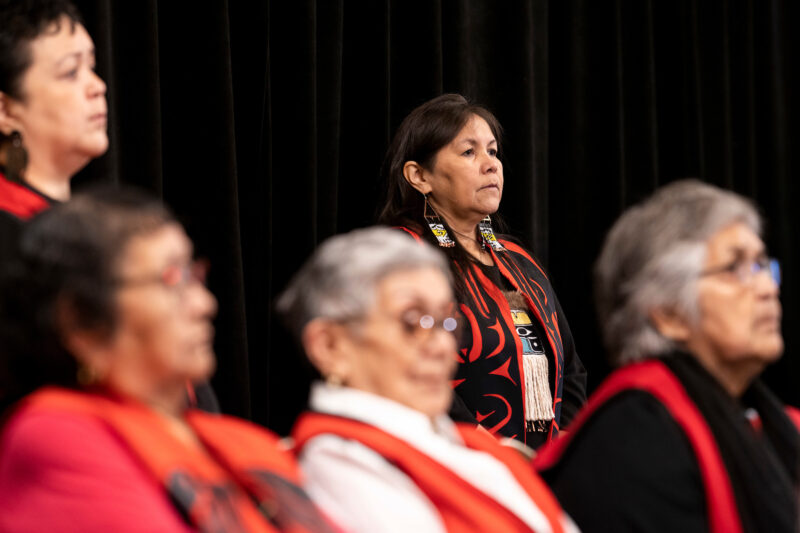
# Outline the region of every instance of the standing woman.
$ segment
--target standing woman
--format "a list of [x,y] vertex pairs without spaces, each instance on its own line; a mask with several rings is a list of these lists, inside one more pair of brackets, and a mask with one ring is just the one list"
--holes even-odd
[[95,72],[95,52],[92,40],[83,25],[78,10],[67,0],[0,0],[0,255],[2,259],[15,252],[22,222],[57,201],[70,199],[70,179],[91,160],[105,153],[108,146],[107,127],[106,85]]
[[[499,156],[501,126],[487,109],[470,103],[461,95],[445,94],[417,107],[401,124],[386,155],[383,172],[387,197],[379,218],[380,223],[398,226],[416,238],[432,242],[448,255],[466,328],[460,344],[458,370],[453,386],[471,416],[492,433],[514,438],[534,448],[557,435],[560,427],[567,425],[585,400],[586,374],[575,348],[568,324],[544,270],[526,249],[515,241],[494,235],[490,216],[497,212],[503,192],[503,168]],[[454,418],[465,418],[453,408]]]

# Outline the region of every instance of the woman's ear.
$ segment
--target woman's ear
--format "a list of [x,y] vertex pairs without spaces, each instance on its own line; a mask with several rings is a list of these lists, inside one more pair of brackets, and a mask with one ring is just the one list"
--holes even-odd
[[334,377],[342,382],[346,381],[349,365],[348,355],[352,352],[352,346],[347,342],[349,338],[345,325],[323,318],[316,318],[308,323],[304,328],[302,334],[302,344],[309,360],[318,371],[326,378]]
[[414,161],[407,161],[403,167],[403,174],[407,182],[415,189],[425,195],[431,192],[432,188],[428,176],[421,165]]
[[14,109],[15,101],[4,92],[0,92],[0,132],[7,136],[10,136],[12,132],[20,129],[19,123],[15,116]]
[[100,331],[85,327],[79,323],[73,303],[65,298],[61,298],[56,305],[56,321],[62,344],[81,366],[89,368],[95,376],[105,376],[110,362],[109,357],[109,340],[107,335]]
[[690,333],[690,328],[687,320],[679,313],[673,309],[659,308],[650,310],[649,315],[650,321],[659,333],[665,337],[679,343],[684,343],[688,340]]

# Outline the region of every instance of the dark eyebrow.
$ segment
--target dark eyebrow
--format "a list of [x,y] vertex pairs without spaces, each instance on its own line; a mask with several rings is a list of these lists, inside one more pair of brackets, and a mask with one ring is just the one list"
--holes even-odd
[[[468,139],[463,139],[458,142],[461,143],[468,143],[472,145],[479,145],[478,141],[472,138],[466,138]],[[492,139],[488,144],[490,145],[492,144],[496,144],[496,139]]]
[[[56,61],[56,67],[60,67],[63,62],[71,58],[74,58],[80,61],[84,52],[77,51],[79,52],[74,52],[66,55],[62,57]],[[86,51],[91,59],[94,59],[96,54],[94,47]]]

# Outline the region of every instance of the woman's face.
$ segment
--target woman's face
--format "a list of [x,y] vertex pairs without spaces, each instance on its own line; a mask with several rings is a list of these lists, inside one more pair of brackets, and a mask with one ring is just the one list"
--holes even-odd
[[[450,405],[452,393],[451,379],[455,370],[457,344],[454,336],[440,327],[441,321],[453,314],[455,306],[448,281],[439,270],[431,267],[393,273],[384,278],[377,286],[375,305],[365,319],[357,324],[348,326],[346,347],[341,353],[347,360],[340,361],[338,372],[346,385],[388,398],[432,417],[446,413]],[[429,329],[419,328],[420,319],[427,316],[426,320],[433,318],[437,325]]]
[[2,127],[5,135],[16,129],[20,132],[29,155],[29,164],[34,166],[81,167],[90,160],[103,154],[108,147],[107,124],[106,85],[94,71],[95,63],[94,45],[84,27],[78,23],[73,27],[68,19],[62,18],[58,32],[53,33],[54,26],[30,42],[31,64],[21,77],[21,95],[19,99],[7,98],[3,105]]
[[183,388],[187,380],[195,382],[208,379],[213,372],[215,365],[213,346],[214,329],[212,323],[217,307],[215,298],[193,274],[192,245],[179,224],[171,223],[153,232],[132,238],[125,248],[118,265],[117,276],[120,280],[116,295],[117,325],[108,344],[107,367],[104,372],[110,387],[125,390],[134,380],[142,391],[165,390],[170,387]]
[[457,221],[476,222],[498,210],[503,190],[503,167],[497,155],[497,143],[491,129],[485,120],[475,114],[472,117],[452,141],[437,152],[432,171],[423,171],[426,182],[430,185],[422,193],[429,193],[436,208],[444,212],[445,216]]
[[768,270],[764,270],[754,273],[747,268],[742,270],[749,273],[743,278],[725,267],[744,264],[749,267],[755,261],[765,256],[765,246],[761,239],[745,224],[737,223],[723,229],[712,236],[707,243],[707,255],[704,269],[707,273],[698,280],[699,321],[691,327],[688,344],[691,351],[713,366],[726,368],[734,372],[742,372],[751,378],[759,374],[765,365],[779,358],[783,350],[783,341],[781,331],[781,306],[778,299],[779,291]]

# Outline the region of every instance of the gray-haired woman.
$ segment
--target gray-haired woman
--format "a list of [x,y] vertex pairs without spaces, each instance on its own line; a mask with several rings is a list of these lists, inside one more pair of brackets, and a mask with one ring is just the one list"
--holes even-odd
[[292,432],[310,493],[318,505],[341,526],[352,532],[536,531],[557,533],[577,531],[544,483],[519,456],[473,425],[455,424],[446,415],[453,393],[451,381],[456,365],[455,304],[446,257],[426,243],[419,244],[396,231],[383,228],[372,228],[334,237],[323,244],[301,270],[277,304],[314,365],[328,382],[315,384],[309,401],[312,411],[301,416]]
[[584,531],[714,531],[718,532],[797,531],[798,433],[781,404],[757,378],[766,365],[778,359],[783,352],[778,294],[780,273],[777,261],[767,257],[761,234],[761,219],[749,201],[733,193],[695,181],[680,181],[662,188],[650,198],[626,211],[610,231],[595,268],[596,300],[605,342],[613,363],[621,367],[595,393],[565,439],[542,452],[536,462],[564,507]]

